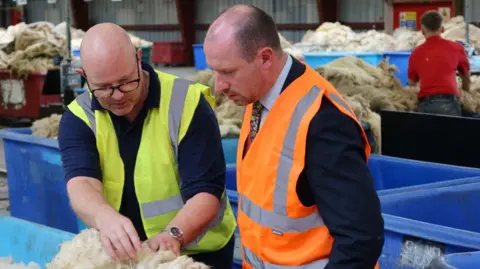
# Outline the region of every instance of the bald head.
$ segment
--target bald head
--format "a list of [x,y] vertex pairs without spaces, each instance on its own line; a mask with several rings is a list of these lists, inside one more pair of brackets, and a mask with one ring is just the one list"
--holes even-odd
[[255,57],[258,50],[264,47],[269,47],[278,52],[282,51],[277,29],[273,18],[264,11],[254,6],[241,4],[243,5],[236,5],[223,11],[211,25],[204,42],[220,42],[228,40],[234,40],[241,55],[247,62],[252,61]]
[[135,48],[127,32],[118,25],[110,23],[101,23],[90,28],[86,33],[82,41],[80,51],[82,66],[85,70],[88,70],[92,67],[103,63],[103,65],[107,64],[111,67],[115,65],[120,58],[126,58],[130,59],[130,65],[135,64]]

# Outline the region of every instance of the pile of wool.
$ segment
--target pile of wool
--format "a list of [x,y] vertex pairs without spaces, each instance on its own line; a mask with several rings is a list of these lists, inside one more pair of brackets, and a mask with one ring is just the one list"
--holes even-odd
[[0,258],[0,268],[3,269],[41,269],[40,265],[37,264],[33,262],[27,263],[29,264],[19,263],[14,263],[13,259],[11,258]]
[[86,229],[81,232],[70,241],[66,241],[61,245],[59,253],[55,256],[51,262],[46,265],[46,269],[116,269],[120,268],[131,269],[208,269],[209,266],[195,261],[189,257],[184,255],[177,257],[172,251],[164,251],[152,252],[145,242],[142,250],[138,255],[136,261],[128,261],[120,263],[114,263],[100,241],[100,233],[95,229]]
[[[374,52],[397,51],[410,50],[422,44],[425,39],[420,31],[413,30],[406,28],[396,28],[392,35],[387,34],[382,31],[371,30],[357,33],[347,26],[343,25],[338,22],[325,22],[315,30],[308,30],[305,34],[300,43],[292,45],[297,51],[306,52],[324,52],[343,51],[362,52],[367,51]],[[444,26],[446,31],[441,35],[446,39],[454,41],[461,40],[466,41],[466,24],[462,16],[457,16],[445,21]],[[471,45],[480,51],[480,28],[470,24],[470,33]]]
[[346,56],[331,62],[316,69],[319,73],[333,85],[347,100],[351,105],[360,121],[369,124],[373,134],[376,146],[375,152],[380,153],[381,135],[380,117],[377,113],[381,110],[385,109],[390,110],[417,111],[417,97],[418,89],[411,87],[403,87],[398,79],[393,73],[397,70],[395,66],[389,65],[386,61],[382,61],[378,67],[373,66],[358,58],[351,56]]
[[55,31],[55,26],[48,22],[38,22],[30,24],[21,23],[14,26],[10,26],[3,34],[0,38],[2,49],[2,53],[0,53],[0,67],[9,69],[13,76],[17,78],[24,78],[33,72],[44,72],[53,67],[52,58],[58,54],[64,54],[66,47],[66,42],[64,38]]
[[32,135],[39,136],[47,138],[50,138],[57,139],[58,135],[58,131],[59,125],[61,119],[61,115],[57,114],[52,114],[51,116],[34,121],[31,128],[32,130]]
[[[243,119],[243,115],[244,107],[237,105],[226,97],[223,93],[217,93],[216,91],[215,95],[216,101],[214,111],[218,121],[221,134],[222,138],[233,137],[238,137],[240,133],[240,130]],[[208,86],[212,89],[214,89],[215,83],[215,73],[211,70],[208,69],[198,72],[195,76],[188,78],[192,81]]]
[[303,60],[304,56],[303,57],[302,51],[294,47],[284,36],[279,33],[278,33],[280,40],[281,46],[283,50],[284,51],[289,54],[296,58],[296,59]]
[[[462,16],[457,16],[446,22],[444,25],[445,30],[442,36],[446,39],[454,41],[466,41],[466,24]],[[469,25],[470,37],[470,45],[478,51],[480,52],[480,29],[472,24]]]
[[[462,91],[460,101],[462,105],[463,109],[463,110],[474,113],[480,113],[480,76],[472,76],[471,79],[471,84],[470,91]],[[460,81],[458,81],[458,85],[459,89],[461,89],[461,85]]]

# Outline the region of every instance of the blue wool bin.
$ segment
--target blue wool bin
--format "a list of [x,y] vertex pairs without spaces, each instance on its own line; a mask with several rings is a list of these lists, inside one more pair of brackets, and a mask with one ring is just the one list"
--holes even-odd
[[476,176],[480,176],[480,169],[435,163],[426,162],[414,160],[372,154],[368,163],[369,169],[374,179],[375,188],[380,196],[389,193],[393,193],[399,188],[439,182],[455,179],[471,177]]
[[303,53],[304,57],[303,61],[311,67],[316,68],[329,63],[335,60],[349,55],[354,56],[363,60],[372,65],[377,66],[381,62],[382,58],[382,54],[373,52],[322,52],[320,53]]
[[476,182],[429,189],[420,189],[413,191],[380,196],[385,223],[385,243],[380,260],[380,268],[424,268],[434,259],[446,254],[480,251],[480,216],[478,212],[478,205],[480,201],[480,182]]
[[[384,195],[394,193],[400,188],[444,181],[469,177],[480,176],[480,169],[433,163],[419,161],[372,154],[368,163],[369,169],[374,179],[375,187],[379,195]],[[236,176],[232,166],[229,167],[231,172],[229,174],[227,168],[227,189],[236,190]]]
[[205,55],[203,48],[203,44],[194,44],[193,46],[194,60],[195,68],[198,70],[204,70],[208,68]]
[[0,257],[12,257],[15,263],[25,263],[34,262],[40,265],[42,269],[45,269],[45,264],[50,262],[55,256],[58,253],[60,244],[65,241],[73,239],[74,234],[26,221],[17,218],[6,216],[0,216]]
[[394,65],[397,67],[399,71],[394,73],[394,74],[400,81],[402,85],[402,86],[406,86],[408,82],[408,64],[409,58],[411,54],[411,51],[404,51],[402,52],[387,52],[383,54],[384,57],[389,59],[388,60],[389,64]]
[[[71,208],[68,197],[60,153],[57,140],[40,137],[31,135],[31,128],[15,128],[11,129],[4,129],[0,131],[4,144],[6,167],[8,172],[10,208],[12,216],[72,233],[77,233],[85,227]],[[221,142],[225,152],[226,163],[234,162],[236,149],[236,139],[226,139]],[[230,182],[235,182],[235,168],[229,168],[227,172],[227,177],[234,177]]]

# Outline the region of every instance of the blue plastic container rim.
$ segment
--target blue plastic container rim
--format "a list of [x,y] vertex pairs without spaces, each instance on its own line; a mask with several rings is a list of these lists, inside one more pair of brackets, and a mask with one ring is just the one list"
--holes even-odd
[[472,249],[480,250],[480,238],[477,233],[459,229],[452,228],[405,218],[383,213],[382,215],[384,219],[384,229],[387,231],[391,231],[399,234],[412,236],[429,240]]
[[340,57],[348,55],[357,56],[382,56],[383,53],[377,52],[307,52],[302,54],[305,56],[340,56]]
[[384,52],[383,55],[386,56],[409,56],[411,55],[411,51],[396,51],[394,52]]
[[383,196],[409,192],[420,190],[438,188],[454,186],[460,185],[480,182],[480,176],[469,177],[449,180],[437,182],[418,185],[402,187],[391,189],[377,191],[378,195],[382,195]]
[[4,129],[0,131],[0,136],[5,140],[21,141],[22,142],[44,146],[52,148],[59,149],[58,140],[56,139],[50,139],[38,136],[31,135],[31,128],[13,128],[15,129],[7,128],[9,129]]

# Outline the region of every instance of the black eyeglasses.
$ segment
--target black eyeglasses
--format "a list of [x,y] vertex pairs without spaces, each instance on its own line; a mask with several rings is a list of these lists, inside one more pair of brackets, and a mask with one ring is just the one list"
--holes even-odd
[[136,61],[137,69],[137,77],[139,78],[117,85],[113,86],[94,89],[91,89],[85,72],[85,77],[87,85],[88,86],[90,91],[95,97],[100,98],[104,98],[113,96],[115,90],[117,90],[123,93],[127,93],[137,89],[139,87],[140,83],[140,69],[138,64],[138,60]]

